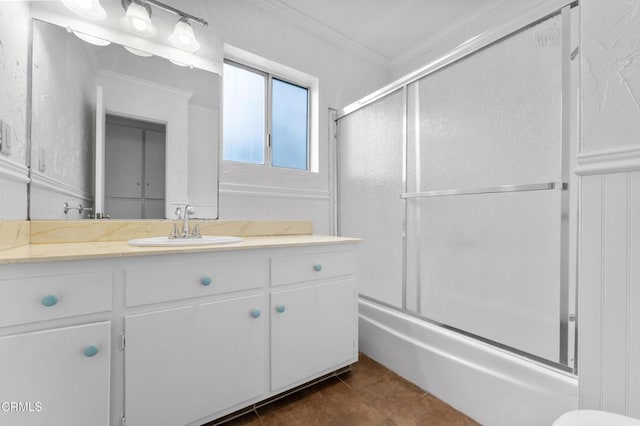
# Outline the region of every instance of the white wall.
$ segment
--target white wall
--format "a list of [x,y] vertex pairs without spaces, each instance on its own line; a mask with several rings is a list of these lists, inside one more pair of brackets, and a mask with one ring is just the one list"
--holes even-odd
[[579,399],[581,408],[607,410],[640,418],[640,13],[640,1],[614,0],[582,0],[582,73],[582,136],[577,171],[581,176],[581,221],[579,275]]
[[329,233],[331,208],[328,171],[329,157],[328,139],[329,118],[328,107],[339,108],[385,84],[388,80],[387,69],[373,64],[351,54],[342,47],[327,41],[303,28],[303,23],[290,22],[267,10],[261,1],[224,0],[206,3],[211,26],[218,29],[221,39],[226,43],[319,78],[320,97],[319,102],[319,173],[307,173],[282,169],[274,169],[267,173],[260,167],[247,167],[240,169],[223,163],[220,184],[220,219],[311,219],[314,223],[314,233]]
[[27,216],[27,196],[26,185],[28,181],[26,163],[27,78],[30,18],[27,12],[27,2],[3,2],[0,6],[0,119],[11,124],[12,150],[10,157],[0,153],[0,220],[24,220]]

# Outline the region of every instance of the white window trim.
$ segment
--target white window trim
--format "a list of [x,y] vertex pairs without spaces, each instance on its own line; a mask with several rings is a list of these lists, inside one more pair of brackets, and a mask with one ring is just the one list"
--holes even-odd
[[311,75],[273,61],[230,45],[224,43],[224,59],[231,61],[272,74],[275,78],[279,78],[289,82],[309,88],[309,134],[308,161],[309,169],[301,172],[306,172],[319,173],[319,79]]

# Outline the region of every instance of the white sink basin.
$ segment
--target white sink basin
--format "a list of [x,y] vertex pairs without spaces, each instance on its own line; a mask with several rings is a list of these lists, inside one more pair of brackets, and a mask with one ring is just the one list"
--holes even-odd
[[128,244],[132,246],[150,247],[169,246],[191,246],[216,245],[234,243],[242,241],[242,238],[230,236],[203,236],[200,238],[181,238],[171,239],[167,237],[153,237],[129,240]]

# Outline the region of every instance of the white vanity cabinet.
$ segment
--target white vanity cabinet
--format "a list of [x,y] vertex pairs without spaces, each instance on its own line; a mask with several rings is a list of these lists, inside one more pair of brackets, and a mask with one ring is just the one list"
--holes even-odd
[[[3,265],[0,269],[0,404],[0,425],[25,426],[55,425],[130,426],[197,426],[272,397],[357,361],[357,311],[352,240],[318,244],[303,243],[292,246],[289,239],[280,244],[256,243],[257,247],[166,254],[115,256],[93,259]],[[4,402],[21,404],[14,412]]]
[[352,250],[339,250],[272,257],[271,283],[271,391],[276,392],[304,382],[321,372],[340,367],[357,360],[357,309]]
[[163,426],[185,425],[232,407],[254,400],[266,391],[266,358],[268,315],[265,314],[268,273],[268,256],[240,255],[233,257],[211,255],[196,263],[178,263],[147,268],[132,268],[127,271],[126,292],[128,305],[186,299],[178,306],[125,316],[125,414],[128,426],[146,425]]
[[126,300],[124,366],[124,412],[127,426],[153,425],[157,426],[198,425],[263,400],[357,361],[357,309],[352,246],[336,245],[319,247],[273,248],[240,252],[202,254],[190,257],[162,256],[125,268],[125,293]]
[[[107,319],[111,308],[111,271],[60,275],[58,271],[51,273],[47,267],[28,268],[28,265],[7,267],[15,277],[10,279],[0,279],[0,416],[0,424],[16,426],[83,425],[109,425],[111,326]],[[42,275],[28,276],[21,272],[32,272],[36,268]]]
[[265,298],[262,294],[221,301],[194,305],[126,317],[125,386],[125,411],[128,425],[184,425],[258,397],[265,391],[265,370],[266,318],[262,314]]

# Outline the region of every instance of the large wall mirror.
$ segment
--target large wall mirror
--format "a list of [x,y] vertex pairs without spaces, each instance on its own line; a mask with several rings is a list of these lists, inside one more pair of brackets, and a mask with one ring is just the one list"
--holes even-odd
[[86,218],[96,210],[85,210],[80,214],[78,205],[95,209],[95,205],[112,219],[155,219],[172,217],[176,207],[188,203],[195,206],[197,218],[218,218],[218,169],[220,78],[218,74],[202,69],[182,66],[160,57],[114,43],[104,46],[87,43],[66,28],[35,19],[33,25],[31,82],[30,219],[69,219]]

